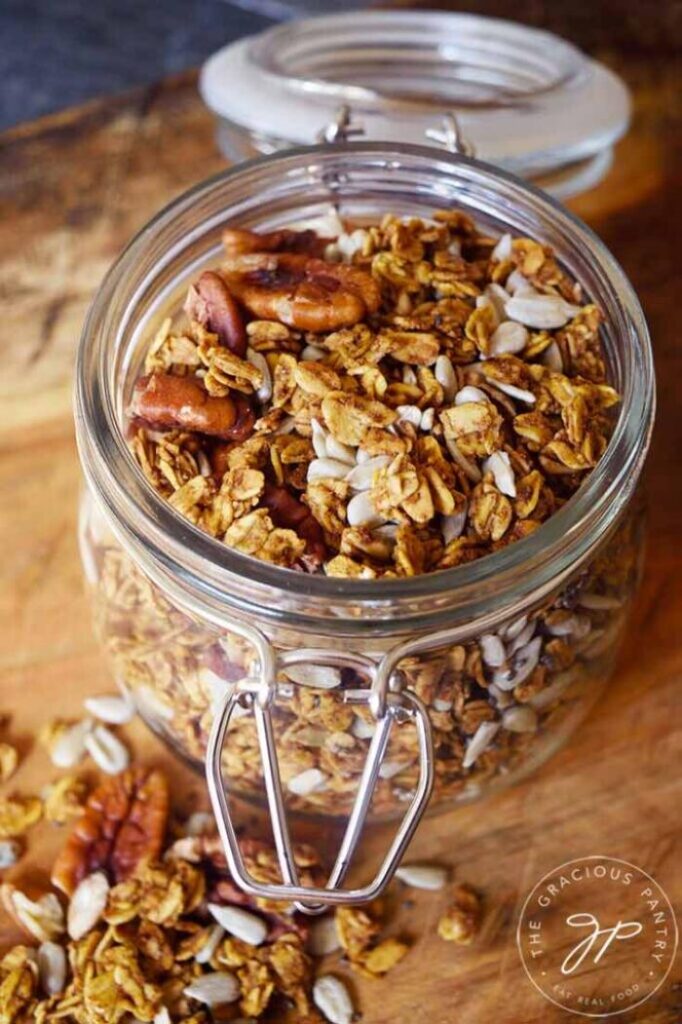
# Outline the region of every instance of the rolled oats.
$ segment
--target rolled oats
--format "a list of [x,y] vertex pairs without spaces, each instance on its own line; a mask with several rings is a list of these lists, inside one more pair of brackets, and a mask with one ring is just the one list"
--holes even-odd
[[17,749],[9,743],[3,742],[0,745],[0,784],[8,781],[15,772],[18,765],[19,758]]
[[0,798],[0,839],[10,839],[20,837],[42,818],[43,809],[41,800],[35,797],[12,796]]
[[442,939],[461,945],[468,945],[472,943],[480,926],[482,914],[482,904],[479,896],[469,885],[461,884],[455,888],[452,905],[439,921],[438,926],[438,934]]

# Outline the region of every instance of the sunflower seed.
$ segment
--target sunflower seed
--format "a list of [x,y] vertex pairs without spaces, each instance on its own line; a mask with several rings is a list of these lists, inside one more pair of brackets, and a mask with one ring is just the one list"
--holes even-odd
[[219,925],[231,935],[252,946],[260,946],[266,937],[268,932],[268,926],[262,918],[241,908],[232,906],[225,906],[213,903],[208,903],[208,910]]
[[352,488],[357,491],[364,491],[370,489],[373,483],[374,473],[390,464],[391,460],[389,456],[381,455],[372,458],[362,463],[357,465],[347,474],[345,478]]
[[466,521],[467,511],[466,506],[462,511],[453,515],[443,516],[441,520],[441,529],[444,541],[447,546],[451,541],[460,537]]
[[415,371],[409,366],[404,366],[402,372],[402,379],[403,383],[412,386],[418,386],[418,380]]
[[447,437],[445,439],[446,446],[453,459],[460,467],[470,480],[477,483],[481,478],[481,473],[477,466],[466,457],[460,450],[456,442],[453,438]]
[[483,722],[479,727],[467,745],[462,764],[463,769],[471,767],[482,754],[488,749],[500,727],[498,722]]
[[348,471],[348,464],[339,460],[327,457],[312,460],[308,465],[307,476],[308,483],[324,479],[340,479],[344,478]]
[[172,1024],[172,1020],[169,1012],[166,1007],[162,1007],[155,1015],[153,1019],[153,1024]]
[[381,779],[389,780],[407,769],[411,766],[411,762],[386,760],[381,765],[379,769],[379,775]]
[[338,687],[341,682],[341,670],[332,666],[309,664],[288,665],[284,671],[285,675],[295,683],[315,688],[328,690]]
[[541,357],[541,362],[549,369],[560,373],[563,372],[563,360],[559,346],[554,340],[547,347]]
[[371,528],[379,526],[385,522],[384,518],[377,513],[371,500],[369,491],[361,491],[352,498],[347,505],[346,514],[347,521],[350,526],[366,526]]
[[185,823],[185,834],[189,836],[203,836],[215,834],[217,830],[215,818],[210,812],[200,811],[196,811],[191,814]]
[[493,307],[497,316],[498,325],[505,320],[505,305],[508,300],[509,295],[501,285],[493,282],[486,287],[484,293]]
[[372,722],[368,722],[362,717],[356,715],[351,726],[351,732],[354,737],[360,739],[368,739],[372,737],[376,730],[376,724]]
[[323,791],[326,787],[328,777],[317,768],[310,768],[302,772],[290,779],[287,785],[289,790],[296,795],[301,796],[306,796],[312,793]]
[[55,767],[66,769],[75,767],[85,755],[87,749],[85,741],[93,726],[92,719],[86,718],[68,727],[61,732],[56,741],[50,748],[50,758]]
[[571,615],[560,621],[556,622],[546,623],[546,627],[549,633],[554,636],[573,636],[577,639],[584,639],[589,633],[591,629],[591,621],[587,616],[581,615]]
[[517,733],[536,732],[538,722],[536,710],[528,705],[511,707],[504,711],[502,718],[502,724],[503,728],[509,731]]
[[558,295],[530,294],[520,294],[516,293],[506,304],[506,313],[510,320],[514,320],[529,327],[540,329],[553,329],[563,327],[566,323],[580,312],[580,308],[568,303]]
[[509,645],[508,652],[510,655],[514,654],[519,650],[528,644],[534,635],[536,627],[535,621],[531,621],[516,635]]
[[505,233],[500,237],[491,254],[491,260],[498,262],[503,262],[510,259],[513,251],[512,246],[512,237],[510,233]]
[[457,390],[457,379],[452,362],[448,356],[444,355],[438,355],[434,368],[434,374],[438,383],[443,387],[444,398],[446,403],[451,403]]
[[509,396],[527,404],[534,404],[536,400],[532,392],[515,386],[506,382],[496,380],[488,382],[500,391]]
[[355,450],[349,446],[342,443],[335,439],[332,435],[328,435],[326,441],[326,452],[329,457],[343,463],[347,464],[346,468],[354,466],[356,461]]
[[268,402],[272,396],[273,385],[271,372],[266,359],[262,353],[256,351],[249,347],[247,350],[247,359],[255,368],[261,372],[263,378],[262,383],[255,393],[257,401],[262,404]]
[[439,712],[446,713],[452,710],[453,704],[453,700],[446,700],[435,698],[432,702],[432,706],[435,711]]
[[101,770],[108,774],[117,774],[127,768],[130,762],[130,755],[124,744],[108,729],[102,725],[97,725],[85,736],[85,747],[92,758]]
[[19,840],[13,839],[4,839],[0,841],[0,870],[4,870],[15,865],[20,858],[22,851],[22,846]]
[[210,1007],[228,1004],[236,1001],[240,996],[240,984],[233,973],[225,971],[206,973],[183,989],[184,995]]
[[316,1006],[331,1024],[351,1024],[354,1014],[352,1003],[347,989],[340,979],[332,975],[326,975],[316,979],[313,988],[313,1000]]
[[499,356],[505,354],[518,354],[524,350],[528,342],[529,334],[527,329],[522,324],[511,321],[505,321],[498,326],[491,336],[488,356]]
[[512,498],[516,497],[516,491],[514,471],[511,466],[509,455],[505,451],[497,450],[484,460],[482,467],[484,473],[492,473],[495,484],[498,490],[502,493]]
[[40,985],[45,995],[52,996],[62,992],[65,986],[66,980],[67,962],[66,953],[63,947],[54,941],[45,941],[38,947],[37,959]]
[[504,645],[499,637],[494,634],[483,634],[479,640],[479,645],[483,660],[488,667],[498,668],[505,664],[506,660],[506,653]]
[[225,934],[225,930],[221,925],[216,923],[210,930],[207,939],[196,953],[194,958],[197,963],[202,964],[208,963],[213,956],[221,942]]
[[328,955],[340,948],[340,941],[334,915],[316,918],[310,928],[307,946],[309,952],[314,956],[320,957]]
[[446,884],[448,876],[447,870],[441,866],[422,864],[412,864],[410,865],[401,865],[395,872],[396,877],[405,884],[414,888],[434,891],[442,889]]
[[537,694],[531,697],[528,703],[537,710],[540,711],[547,707],[560,697],[567,688],[580,677],[583,670],[571,669],[556,676],[550,685],[546,687]]
[[532,674],[538,664],[542,643],[542,637],[538,637],[517,651],[515,657],[514,669],[511,674],[507,671],[503,670],[494,673],[493,681],[501,690],[510,691],[523,682]]
[[324,349],[308,343],[301,352],[301,361],[312,361],[314,362],[319,361],[324,358],[327,354]]
[[422,412],[417,405],[401,405],[397,407],[396,411],[398,415],[399,422],[408,423],[418,429],[421,421]]
[[516,638],[524,629],[527,625],[528,621],[527,615],[523,615],[506,626],[503,631],[504,638],[508,640]]
[[420,420],[419,429],[425,432],[429,432],[433,429],[435,421],[435,414],[436,412],[434,407],[429,407],[423,411]]
[[[505,283],[506,291],[514,295],[530,294],[535,295],[536,291],[520,270],[515,269],[508,277]],[[509,300],[505,296],[505,302]]]
[[134,690],[134,698],[137,710],[143,717],[146,715],[153,719],[155,718],[163,720],[170,721],[174,716],[174,712],[173,708],[162,700],[150,685],[145,684]]
[[313,418],[311,420],[312,440],[313,448],[317,457],[321,459],[327,457],[327,440],[328,436],[324,429],[319,422],[319,421]]
[[121,725],[126,724],[132,720],[135,714],[134,705],[125,697],[118,695],[101,695],[84,699],[84,707],[94,717],[108,724]]
[[70,937],[75,941],[79,940],[91,930],[100,918],[106,906],[109,890],[109,885],[106,875],[100,871],[91,874],[82,879],[72,894],[67,913],[67,930]]
[[474,386],[468,385],[456,392],[454,399],[454,404],[458,406],[464,404],[471,402],[483,402],[488,401],[488,397],[485,392]]

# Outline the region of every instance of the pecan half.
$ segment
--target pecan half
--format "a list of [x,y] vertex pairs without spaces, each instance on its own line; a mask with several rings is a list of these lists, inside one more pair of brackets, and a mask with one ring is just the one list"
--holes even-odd
[[222,240],[227,258],[254,253],[270,253],[274,252],[303,254],[320,257],[332,239],[319,236],[312,230],[301,231],[286,229],[270,232],[260,233],[244,229],[228,228],[223,233]]
[[208,394],[196,378],[156,373],[141,378],[136,382],[129,414],[153,428],[190,430],[224,439],[242,440],[250,434],[255,420],[255,416],[247,399],[242,396],[213,397]]
[[330,263],[298,254],[256,253],[231,258],[223,267],[223,275],[229,288],[254,316],[267,320],[277,320],[286,325],[303,331],[324,332],[354,325],[379,309],[381,298],[378,286],[370,274],[354,266]]
[[323,563],[327,555],[327,550],[323,530],[308,508],[293,495],[287,488],[267,483],[264,492],[262,501],[269,511],[275,525],[282,528],[293,529],[306,543],[306,551],[303,559],[307,568],[314,569]]
[[221,343],[240,357],[244,357],[247,347],[247,337],[242,313],[235,299],[230,292],[221,276],[214,271],[205,271],[196,283],[190,286],[185,303],[184,310],[191,319],[197,321],[213,333],[218,335]]
[[115,883],[128,877],[142,861],[158,858],[162,849],[168,819],[169,795],[167,780],[159,770],[138,767],[106,779],[92,793],[70,836],[53,866],[52,883],[69,896],[83,878],[95,871],[104,870]]

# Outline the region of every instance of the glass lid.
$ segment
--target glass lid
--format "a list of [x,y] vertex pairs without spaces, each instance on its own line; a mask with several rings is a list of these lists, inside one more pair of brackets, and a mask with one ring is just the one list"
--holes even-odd
[[529,178],[561,198],[589,187],[602,177],[610,163],[612,146],[627,128],[630,110],[628,90],[618,76],[555,35],[511,22],[486,17],[435,11],[385,11],[357,12],[292,21],[227,46],[211,57],[202,70],[200,89],[205,102],[224,123],[247,131],[256,150],[266,154],[296,144],[312,144],[346,104],[367,141],[398,141],[423,144],[447,113],[454,113],[463,133],[479,158]]

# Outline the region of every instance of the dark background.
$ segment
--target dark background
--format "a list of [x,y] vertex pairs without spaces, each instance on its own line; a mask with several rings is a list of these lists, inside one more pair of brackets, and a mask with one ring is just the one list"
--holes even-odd
[[[131,86],[149,83],[172,73],[201,63],[209,54],[231,40],[260,30],[273,21],[261,13],[264,9],[280,17],[313,10],[343,11],[363,4],[358,0],[242,0],[243,8],[221,0],[0,0],[0,129],[107,93],[119,92]],[[592,53],[655,51],[659,60],[679,60],[682,47],[682,2],[676,0],[475,0],[445,0],[441,2],[404,4],[400,6],[441,7],[507,17],[556,31]]]

